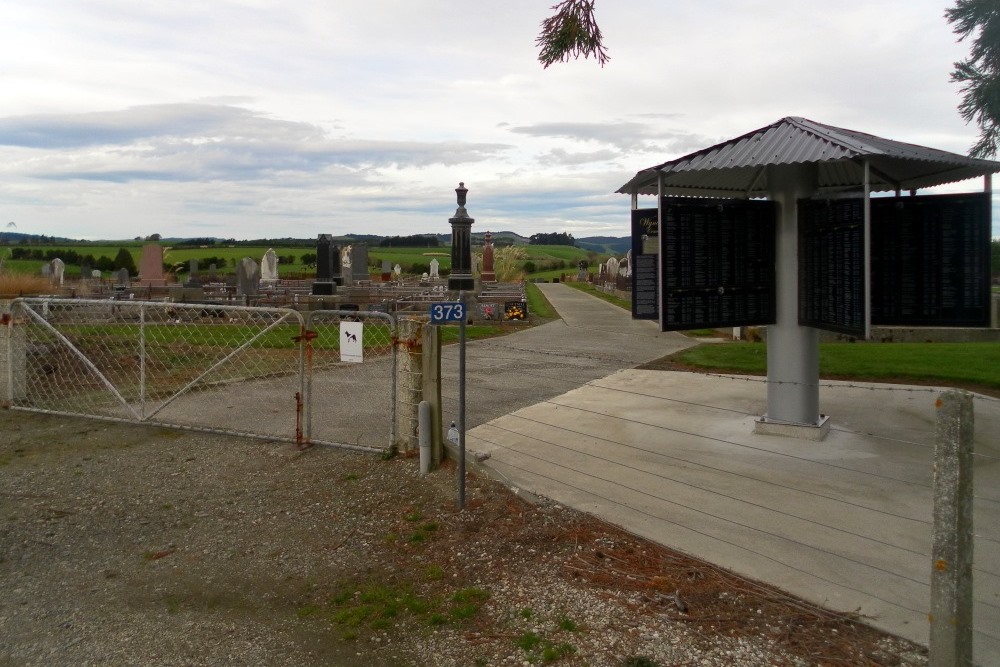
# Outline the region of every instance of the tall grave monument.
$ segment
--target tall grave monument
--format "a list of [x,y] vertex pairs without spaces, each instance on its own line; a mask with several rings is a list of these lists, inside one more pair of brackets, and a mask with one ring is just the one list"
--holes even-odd
[[449,219],[452,229],[451,272],[448,283],[449,290],[472,290],[476,287],[472,272],[471,243],[471,226],[474,222],[473,218],[469,217],[465,208],[468,189],[464,187],[464,182],[460,182],[459,187],[456,188],[458,207],[454,216]]
[[342,279],[340,275],[340,255],[339,248],[334,244],[332,234],[319,234],[317,244],[316,281],[313,285],[312,295],[332,295],[336,293],[336,286]]
[[496,282],[496,275],[494,269],[494,249],[492,241],[492,234],[488,230],[485,235],[483,253],[483,266],[481,276],[481,282]]

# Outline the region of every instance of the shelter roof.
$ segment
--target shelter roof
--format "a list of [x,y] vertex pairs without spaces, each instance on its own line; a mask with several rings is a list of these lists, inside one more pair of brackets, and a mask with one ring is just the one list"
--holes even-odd
[[856,131],[827,125],[799,117],[786,117],[772,124],[727,141],[641,171],[616,192],[624,194],[657,194],[657,177],[661,172],[664,176],[666,194],[679,195],[733,197],[764,197],[768,195],[767,166],[816,163],[820,192],[832,192],[862,189],[865,159],[870,163],[870,191],[915,190],[1000,172],[1000,162],[973,158],[940,150],[887,139]]

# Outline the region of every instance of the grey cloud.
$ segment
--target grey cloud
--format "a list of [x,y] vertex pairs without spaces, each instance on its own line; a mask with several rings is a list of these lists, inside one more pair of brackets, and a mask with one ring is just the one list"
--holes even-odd
[[[81,168],[77,160],[49,159],[44,170],[31,169],[36,177],[60,180],[83,179],[122,182],[133,180],[246,180],[287,172],[316,173],[336,166],[352,169],[389,167],[424,167],[438,163],[447,166],[488,160],[509,149],[510,145],[489,143],[350,140],[335,139],[315,125],[270,118],[239,107],[199,104],[178,104],[135,107],[121,111],[66,115],[43,115],[0,118],[0,144],[46,151],[49,156],[83,155],[94,168]],[[75,165],[65,170],[61,164]]]
[[572,152],[562,149],[556,148],[543,155],[539,158],[539,162],[546,166],[568,166],[579,165],[597,162],[606,162],[620,158],[622,155],[619,151],[611,150],[602,150],[590,152]]
[[597,142],[611,145],[623,152],[633,153],[640,152],[654,152],[665,153],[679,146],[685,146],[698,143],[699,138],[687,132],[669,129],[662,129],[651,124],[631,121],[612,121],[600,123],[543,123],[509,128],[511,132],[536,137],[562,138],[582,142]]

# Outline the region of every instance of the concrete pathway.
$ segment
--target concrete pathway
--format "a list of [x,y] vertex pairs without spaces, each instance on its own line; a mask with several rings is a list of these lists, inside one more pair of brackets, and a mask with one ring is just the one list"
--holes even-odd
[[[932,454],[937,390],[921,387],[823,382],[820,410],[832,416],[833,430],[823,443],[753,434],[753,419],[765,411],[767,386],[761,379],[628,369],[691,343],[678,335],[659,333],[653,323],[632,321],[628,313],[561,284],[540,286],[564,320],[486,343],[470,354],[497,373],[475,374],[469,385],[471,420],[466,442],[471,452],[491,455],[486,464],[510,484],[604,518],[631,531],[836,610],[862,611],[876,627],[926,644],[930,570]],[[976,439],[975,647],[977,665],[1000,664],[1000,419],[1000,400],[979,396],[975,401]],[[513,373],[524,390],[518,401],[501,398],[497,375]],[[492,406],[507,408],[521,404],[501,416],[493,414]]]

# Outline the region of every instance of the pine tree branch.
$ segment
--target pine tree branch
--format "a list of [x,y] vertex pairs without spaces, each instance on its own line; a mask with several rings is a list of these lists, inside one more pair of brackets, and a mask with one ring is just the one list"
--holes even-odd
[[538,59],[545,69],[556,62],[566,62],[571,58],[578,59],[581,55],[585,58],[594,56],[602,67],[611,59],[604,45],[601,31],[594,16],[594,0],[563,0],[551,8],[555,13],[542,22],[540,33],[535,43],[540,49]]

